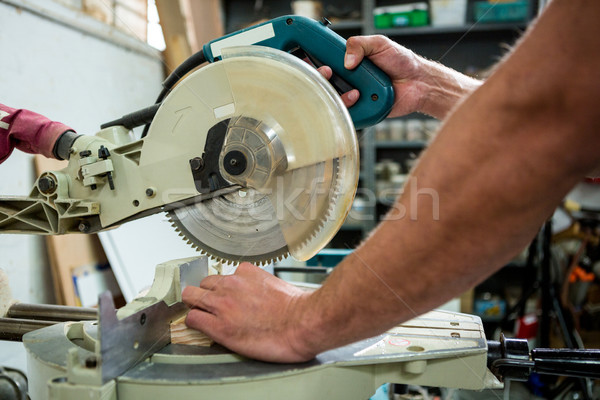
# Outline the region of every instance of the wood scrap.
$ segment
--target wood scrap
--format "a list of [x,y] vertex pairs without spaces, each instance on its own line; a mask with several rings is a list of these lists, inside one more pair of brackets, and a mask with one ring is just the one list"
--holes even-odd
[[171,337],[171,343],[197,346],[210,347],[214,342],[211,338],[204,333],[195,329],[186,326],[185,321],[187,314],[186,314],[172,322],[170,327]]

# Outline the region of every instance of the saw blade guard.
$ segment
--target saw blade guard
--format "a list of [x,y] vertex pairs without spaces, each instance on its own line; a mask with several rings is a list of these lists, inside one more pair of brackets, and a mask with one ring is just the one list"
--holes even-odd
[[[171,211],[170,217],[179,231],[196,246],[222,261],[267,263],[289,253],[299,260],[308,260],[330,241],[341,226],[350,208],[355,195],[359,171],[359,161],[357,137],[350,115],[336,91],[312,66],[285,52],[261,46],[244,46],[222,49],[223,60],[201,68],[182,81],[166,98],[157,115],[159,123],[168,122],[163,128],[153,122],[147,138],[161,145],[162,153],[174,147],[162,145],[173,140],[189,141],[187,160],[197,156],[199,147],[204,149],[207,129],[227,121],[227,130],[219,158],[220,173],[228,182],[248,189]],[[195,111],[184,114],[193,118],[182,118],[182,110]],[[232,218],[239,209],[243,218]],[[269,210],[265,209],[264,198],[269,200]]]
[[[230,176],[231,180],[268,194],[290,253],[297,260],[307,260],[327,244],[340,228],[352,204],[358,179],[359,163],[357,138],[353,123],[347,109],[334,89],[320,73],[306,63],[287,53],[266,47],[247,46],[227,48],[223,50],[224,67],[228,72],[229,82],[236,101],[236,108],[243,110],[242,115],[248,115],[271,127],[269,143],[281,146],[281,155],[271,150],[275,154],[269,178],[259,186],[254,182],[241,182]],[[228,141],[236,140],[234,135],[227,135],[223,153],[227,153]],[[257,80],[255,71],[258,67],[262,72]],[[236,96],[237,93],[250,95]]]

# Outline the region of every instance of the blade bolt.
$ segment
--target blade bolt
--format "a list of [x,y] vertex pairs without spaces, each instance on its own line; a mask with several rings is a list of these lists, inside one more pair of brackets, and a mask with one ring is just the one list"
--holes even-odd
[[44,175],[46,176],[41,177],[38,182],[38,187],[40,191],[44,194],[53,194],[56,189],[56,183],[54,179],[50,176],[48,175]]
[[190,163],[190,165],[193,171],[197,171],[201,170],[204,166],[204,162],[202,158],[200,157],[195,157],[189,161]]
[[242,174],[246,170],[247,166],[247,158],[241,151],[233,150],[225,154],[223,162],[225,171],[232,175],[236,176]]

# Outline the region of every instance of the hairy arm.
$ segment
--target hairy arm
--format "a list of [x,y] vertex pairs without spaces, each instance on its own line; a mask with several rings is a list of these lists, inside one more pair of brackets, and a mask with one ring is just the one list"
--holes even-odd
[[554,0],[532,30],[486,82],[460,103],[446,120],[439,134],[422,156],[401,196],[387,218],[354,253],[341,263],[318,291],[307,295],[248,264],[241,265],[235,276],[210,278],[199,288],[186,288],[184,299],[193,309],[188,316],[187,324],[205,331],[218,342],[245,355],[272,361],[300,361],[309,359],[322,351],[374,335],[439,305],[482,280],[509,260],[529,242],[537,230],[572,186],[599,162],[600,120],[595,102],[600,98],[600,53],[600,27],[593,18],[600,12],[600,2],[581,0]]

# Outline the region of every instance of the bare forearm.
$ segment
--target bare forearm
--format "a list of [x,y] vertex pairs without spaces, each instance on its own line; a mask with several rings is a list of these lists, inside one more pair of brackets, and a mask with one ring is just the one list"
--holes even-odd
[[302,323],[298,332],[311,331],[304,343],[310,351],[317,352],[374,334],[438,305],[477,283],[501,266],[525,246],[570,188],[598,163],[600,121],[593,105],[600,92],[600,84],[596,72],[600,66],[600,58],[589,50],[600,47],[598,30],[590,17],[586,26],[579,19],[580,7],[600,7],[596,2],[555,0],[536,28],[514,53],[482,87],[462,102],[445,123],[439,135],[422,157],[394,210],[362,246],[342,262],[320,290],[299,300],[296,309]]
[[435,62],[428,60],[422,59],[422,67],[424,78],[421,83],[424,96],[419,111],[432,116],[438,119],[444,119],[449,113],[453,109],[458,105],[461,100],[465,98],[477,89],[482,83],[482,81],[475,79]]

